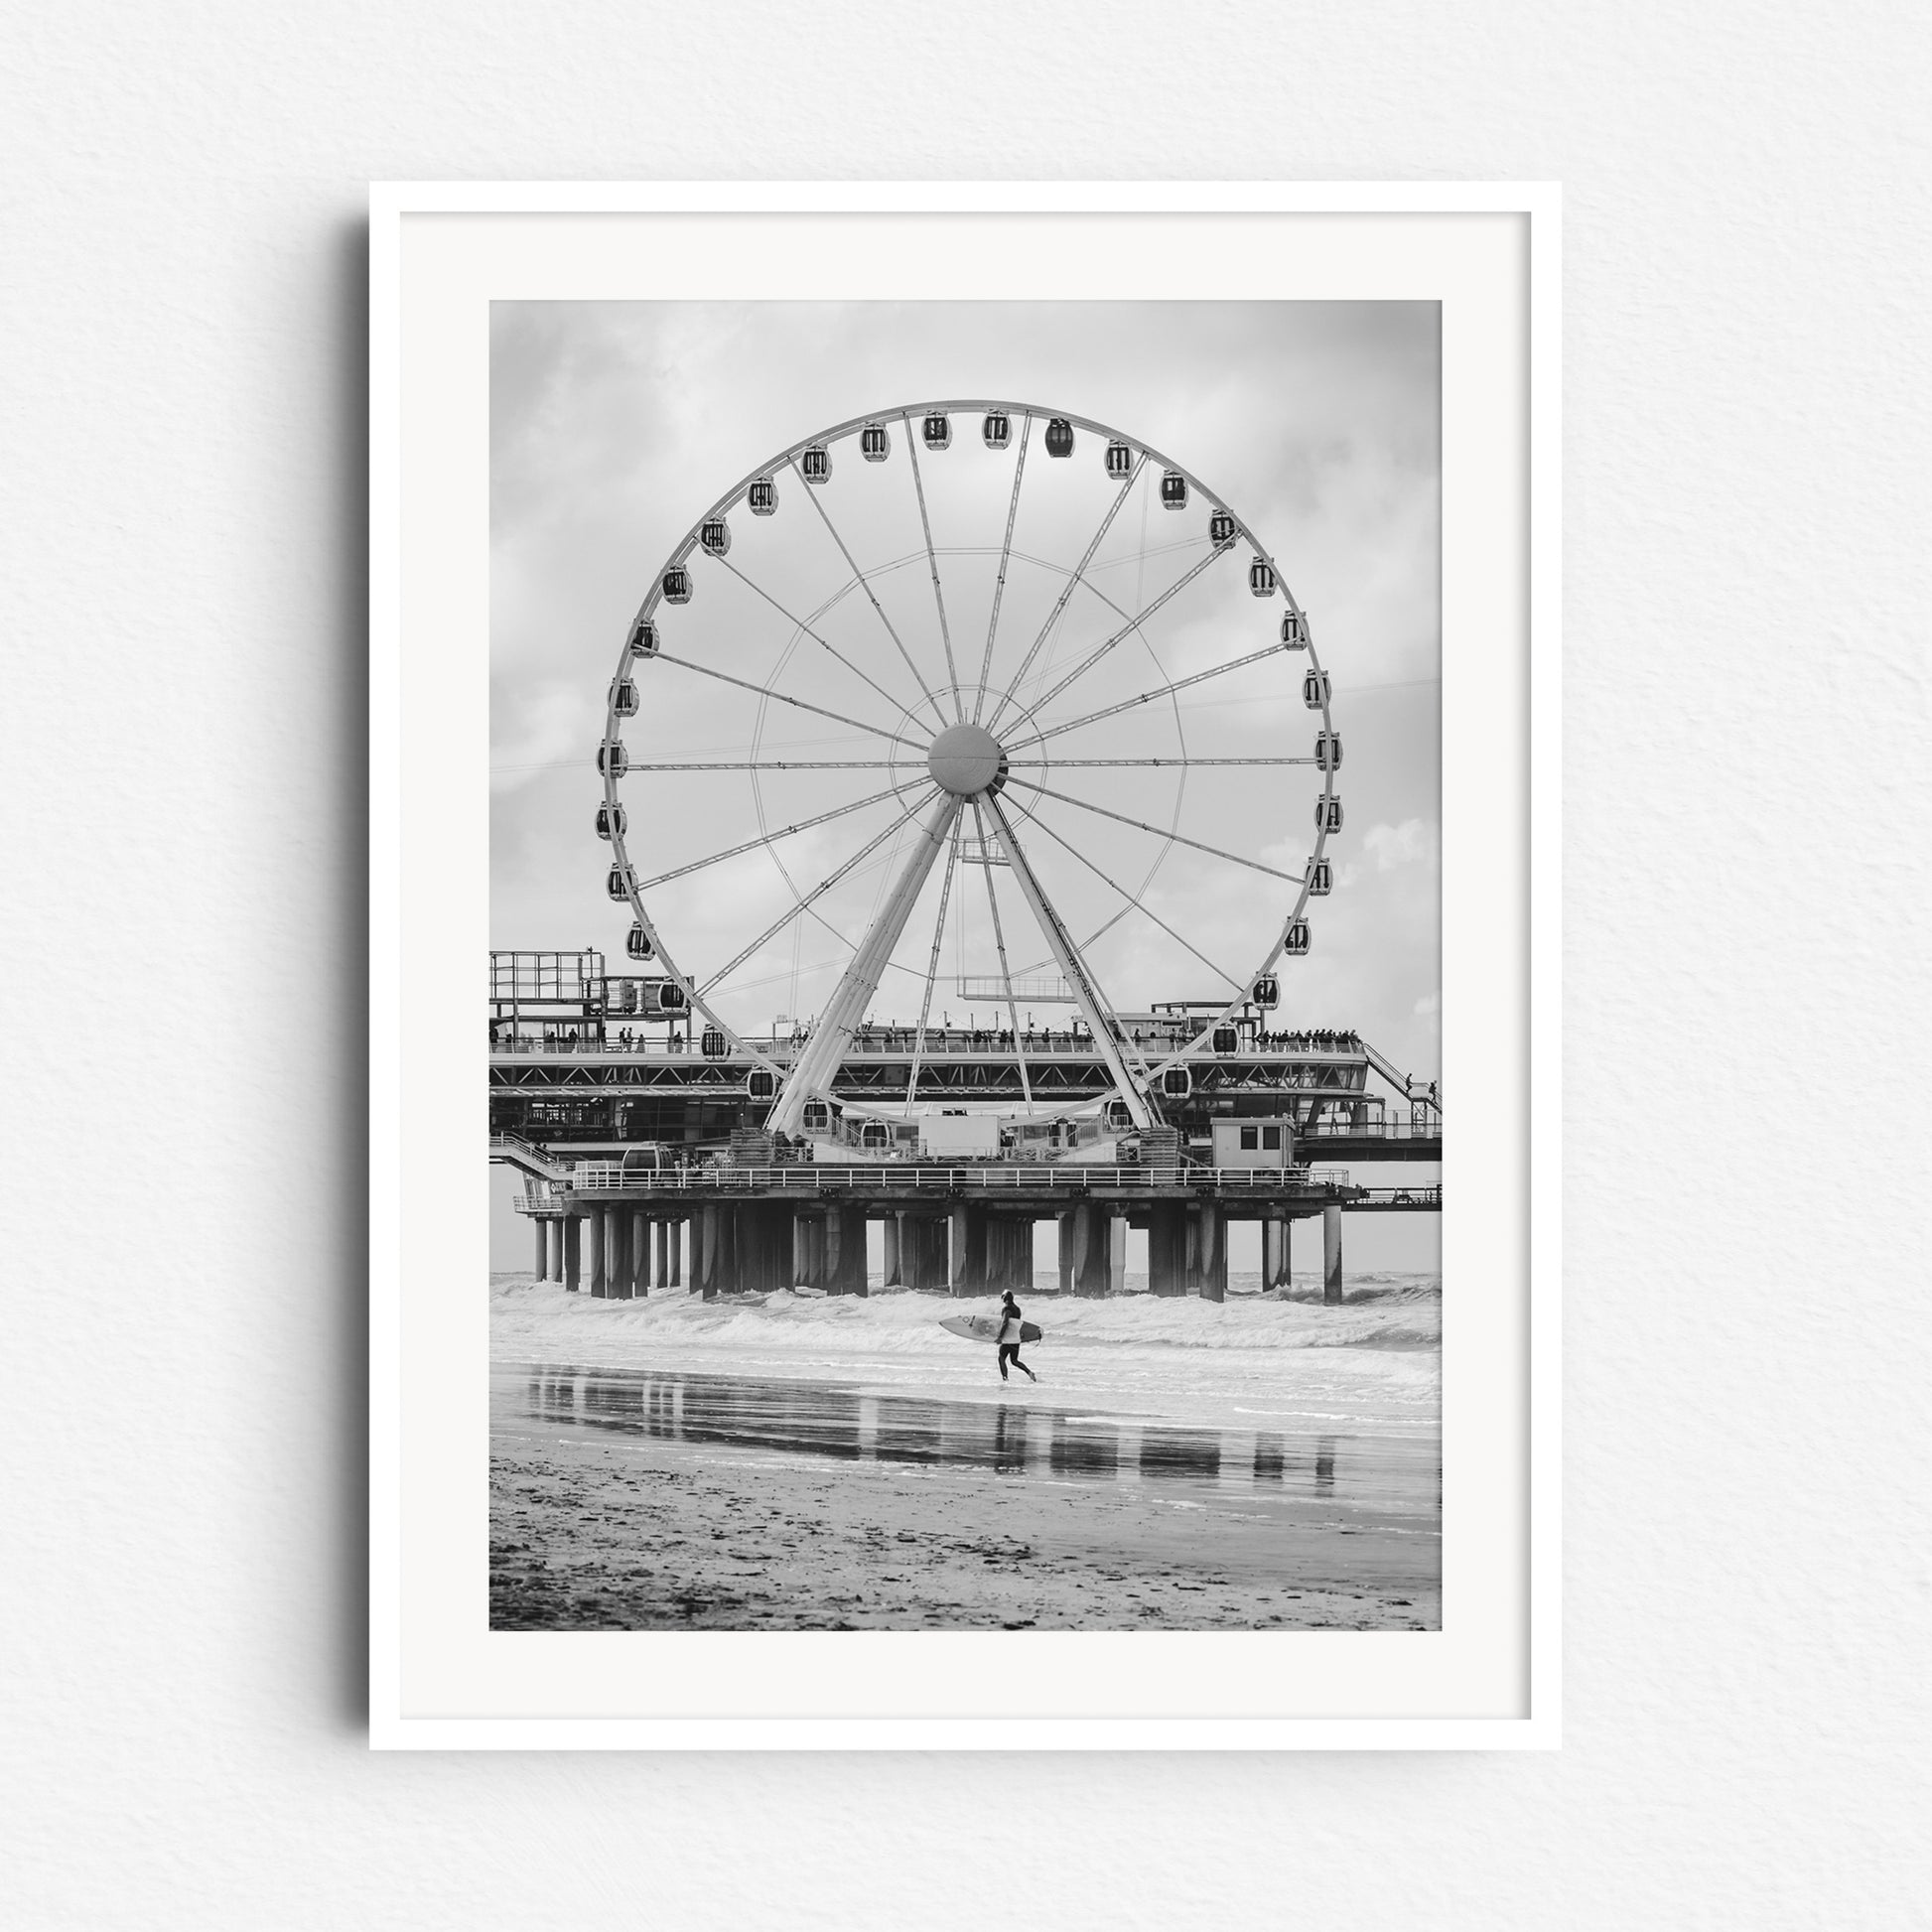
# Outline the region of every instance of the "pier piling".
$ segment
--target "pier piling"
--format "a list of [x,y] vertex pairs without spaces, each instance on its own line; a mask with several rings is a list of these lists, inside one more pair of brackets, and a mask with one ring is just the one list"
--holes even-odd
[[609,1294],[604,1237],[605,1216],[601,1208],[594,1208],[585,1216],[582,1235],[585,1251],[585,1266],[588,1279],[588,1292],[594,1299],[607,1299]]
[[820,1224],[820,1285],[831,1294],[868,1295],[866,1219],[863,1207],[837,1206],[829,1208]]
[[1148,1216],[1149,1246],[1149,1283],[1151,1292],[1158,1296],[1179,1296],[1188,1293],[1188,1220],[1186,1208],[1179,1203],[1160,1202],[1150,1208]]
[[986,1288],[989,1293],[1030,1293],[1033,1285],[1033,1225],[1032,1221],[989,1216],[986,1225]]
[[1323,1305],[1338,1305],[1343,1301],[1341,1208],[1330,1204],[1322,1209],[1323,1260]]
[[1263,1221],[1263,1260],[1262,1285],[1265,1293],[1288,1288],[1291,1278],[1291,1221],[1285,1217],[1271,1216]]
[[1194,1204],[1187,1216],[1187,1293],[1216,1303],[1225,1301],[1227,1277],[1225,1228],[1225,1211],[1213,1202],[1201,1201]]
[[1111,1284],[1110,1239],[1115,1219],[1091,1202],[1082,1202],[1058,1215],[1060,1293],[1097,1299],[1108,1294]]
[[985,1209],[955,1203],[949,1214],[949,1289],[954,1297],[977,1297],[987,1293],[988,1225]]
[[902,1285],[915,1290],[946,1290],[950,1287],[949,1224],[943,1219],[907,1214],[900,1218],[900,1265]]
[[604,1211],[604,1246],[606,1255],[607,1297],[611,1299],[629,1299],[631,1294],[625,1237],[626,1231],[626,1217],[619,1208],[611,1207]]

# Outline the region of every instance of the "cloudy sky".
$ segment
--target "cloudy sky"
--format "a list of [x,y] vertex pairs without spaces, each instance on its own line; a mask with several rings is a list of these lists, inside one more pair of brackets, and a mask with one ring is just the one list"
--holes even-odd
[[[751,948],[717,996],[735,1026],[814,1014],[908,851],[925,742],[954,701],[991,710],[1024,667],[1000,734],[1013,753],[1021,841],[1117,1007],[1223,994],[1269,948],[1290,891],[1256,865],[1299,875],[1312,846],[1313,771],[1283,766],[1106,766],[1087,759],[1307,756],[1318,721],[1301,702],[1302,657],[1277,656],[1028,748],[1021,741],[1263,647],[1284,608],[1249,597],[1242,556],[1207,563],[1206,504],[1165,512],[1151,468],[1115,513],[1083,584],[1061,609],[1060,592],[1115,498],[1096,438],[1055,464],[1035,426],[1015,510],[1016,453],[986,450],[977,416],[955,420],[952,448],[913,459],[897,410],[942,397],[998,397],[1092,418],[1163,451],[1227,502],[1273,556],[1312,623],[1345,749],[1334,896],[1313,905],[1313,950],[1284,967],[1284,1024],[1356,1029],[1405,1068],[1434,1075],[1439,1055],[1439,332],[1434,304],[496,304],[491,358],[492,945],[621,949],[629,913],[605,897],[594,761],[608,689],[630,619],[668,555],[723,492],[813,430],[879,413],[893,438],[889,461],[871,467],[847,441],[817,501],[786,472],[773,518],[732,511],[729,560],[695,559],[692,603],[660,614],[670,662],[639,666],[641,713],[626,733],[633,760],[849,761],[852,770],[643,773],[623,781],[633,863],[645,878],[847,805],[834,820],[646,895],[678,965],[703,979]],[[961,865],[945,911],[934,1012],[972,1010],[957,981],[998,973],[987,867]],[[874,1011],[906,1024],[915,1019],[931,959],[943,865],[915,908]],[[1012,970],[1051,970],[1008,871],[993,870]],[[788,905],[856,859],[837,887],[762,945],[756,942]],[[729,672],[820,708],[765,702],[691,665]],[[879,609],[852,587],[839,542],[875,579]],[[1222,859],[1122,824],[1109,811],[1214,847]],[[996,627],[991,621],[1009,512],[1016,524]],[[1129,633],[1056,696],[1058,682],[1119,630]],[[1137,630],[1125,623],[1185,576],[1187,585]],[[977,697],[991,633],[990,696]]]

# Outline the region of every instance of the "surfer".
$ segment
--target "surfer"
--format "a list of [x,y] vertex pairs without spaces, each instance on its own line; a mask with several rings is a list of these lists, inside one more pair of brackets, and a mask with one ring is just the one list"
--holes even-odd
[[1023,1322],[1022,1312],[1011,1290],[1005,1293],[1001,1310],[1001,1324],[998,1340],[998,1365],[1002,1381],[1009,1380],[1009,1361],[1035,1382],[1039,1379],[1020,1358]]

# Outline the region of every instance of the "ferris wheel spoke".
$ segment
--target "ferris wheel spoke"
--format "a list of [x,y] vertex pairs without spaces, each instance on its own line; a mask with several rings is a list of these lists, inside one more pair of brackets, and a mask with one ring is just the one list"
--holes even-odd
[[1203,573],[1226,550],[1225,546],[1210,551],[1127,623],[1113,633],[1030,708],[1035,713],[1041,711],[1116,647],[1120,642],[1140,629],[1146,621]]
[[[889,770],[898,768],[903,761],[896,759],[881,759],[829,760],[751,759],[718,761],[653,761],[628,767],[631,772],[640,774],[665,772],[830,770],[839,769]],[[1063,760],[1067,765],[1083,762],[1079,760]]]
[[715,559],[766,603],[798,630],[818,644],[846,669],[859,678],[898,712],[909,713],[912,709],[852,662],[823,636],[802,620],[796,617],[753,579],[723,556]]
[[1088,768],[1235,766],[1304,766],[1317,764],[1314,756],[1282,756],[1278,757],[1237,758],[1147,757],[1143,758],[1052,759],[1009,759],[1014,767]]
[[819,489],[805,483],[795,460],[790,465],[828,532],[918,685],[941,731],[947,727],[943,710],[879,601],[865,573],[856,562],[824,506]]
[[1240,992],[1246,985],[1200,951],[1150,908],[1138,895],[1129,891],[1054,829],[1040,814],[1035,813],[1030,821],[1045,833],[1126,901],[1122,911],[1095,932],[1087,942],[1089,946],[1131,910],[1137,910],[1219,978]]
[[829,1094],[859,1023],[867,1011],[942,845],[955,836],[962,800],[946,793],[922,826],[912,854],[885,897],[802,1051],[794,1061],[767,1118],[772,1133],[789,1131],[798,1125],[807,1098]]
[[1147,459],[1143,454],[1137,461],[1105,515],[1080,560],[1068,577],[1066,584],[988,722],[987,728],[997,733],[999,722],[1018,691],[1034,661],[1053,630],[1074,591],[1136,483]]
[[922,797],[900,812],[896,819],[862,847],[816,887],[800,898],[699,989],[701,997],[708,997],[738,969],[796,918],[805,912],[891,837],[904,821],[914,816],[928,798]]
[[956,722],[964,723],[964,713],[958,676],[933,543],[917,451],[917,440],[913,434],[908,415],[901,413],[901,421],[906,433],[908,457],[915,489],[950,683]]
[[[997,576],[995,592],[981,670],[976,688],[973,722],[980,723],[989,680],[991,662],[1004,592],[1025,469],[1033,418],[1030,412],[1024,419],[1014,483]],[[1023,1085],[1026,1078],[1024,1061],[1022,1067]]]
[[1160,839],[1169,840],[1299,887],[1303,880],[1257,861],[1251,860],[1108,809],[1017,776],[1011,776],[1009,782],[1142,831]]
[[[1009,1017],[1017,1066],[1027,1112],[1032,1117],[1034,1105],[1024,1043],[1018,1022],[1017,1008],[993,876],[994,868],[989,860],[983,868],[1001,977]],[[984,815],[976,799],[973,810],[983,860],[988,857],[988,842]]]
[[1019,841],[997,793],[984,793],[985,807],[997,823],[1013,874],[1052,956],[1091,1029],[1094,1040],[1135,1125],[1143,1130],[1154,1125],[1154,1115],[1128,1064],[1122,1030],[1097,981],[1048,898]]
[[922,756],[925,749],[894,732],[809,703],[749,680],[739,678],[709,666],[659,651],[653,662],[677,665],[757,694],[843,724],[865,733],[901,745]]
[[1170,680],[1162,686],[1075,719],[1051,724],[1028,739],[1017,741],[1009,748],[1009,753],[1027,750],[1068,732],[1085,727],[1276,655],[1280,646],[1271,644],[1259,650],[1179,679]]
[[641,883],[638,888],[640,894],[728,860],[764,848],[777,841],[903,794],[921,782],[914,778],[815,816],[721,851]]
[[926,1031],[937,974],[951,888],[958,860],[963,826],[963,813],[955,813],[946,867],[943,877],[927,972],[925,978],[906,1091],[906,1104],[909,1109],[914,1103],[922,1063]]

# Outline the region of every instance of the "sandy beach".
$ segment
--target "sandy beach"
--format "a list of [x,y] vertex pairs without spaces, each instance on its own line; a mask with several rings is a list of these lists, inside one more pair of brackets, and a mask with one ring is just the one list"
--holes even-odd
[[1047,1338],[1030,1352],[1043,1382],[1001,1386],[986,1350],[939,1330],[939,1318],[977,1306],[912,1294],[705,1303],[683,1295],[608,1304],[508,1275],[492,1282],[491,1626],[499,1628],[1432,1628],[1440,1626],[1439,1295],[1420,1277],[1366,1283],[1342,1309],[1237,1293],[1223,1306],[1132,1296],[1103,1302],[1030,1301]]

